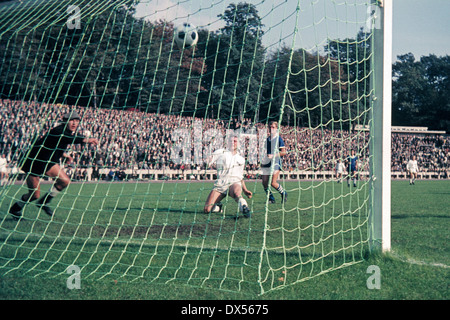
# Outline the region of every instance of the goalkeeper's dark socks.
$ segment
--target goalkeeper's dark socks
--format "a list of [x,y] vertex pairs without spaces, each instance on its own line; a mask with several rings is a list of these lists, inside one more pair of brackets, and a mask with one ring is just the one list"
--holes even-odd
[[58,195],[60,191],[54,187],[52,186],[50,190],[42,197],[39,199],[37,205],[40,206],[44,205],[49,204],[54,197]]
[[36,205],[42,209],[47,215],[52,216],[53,216],[53,212],[51,208],[48,205],[52,200],[60,191],[56,189],[56,188],[52,186],[52,187],[49,191],[49,192],[39,199]]
[[49,194],[51,193],[48,193],[46,194],[38,200],[37,204],[36,205],[40,207],[44,205],[49,204],[53,198],[54,197]]
[[53,210],[47,205],[53,198],[53,197],[47,194],[45,196],[40,199],[39,200],[36,205],[44,211],[47,215],[52,216],[53,216]]

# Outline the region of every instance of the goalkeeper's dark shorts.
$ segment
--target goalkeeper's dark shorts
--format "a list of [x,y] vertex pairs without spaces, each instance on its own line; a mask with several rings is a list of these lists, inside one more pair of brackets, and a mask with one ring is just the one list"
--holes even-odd
[[29,174],[29,175],[36,176],[44,176],[45,173],[50,170],[53,166],[57,164],[57,163],[46,160],[46,161],[41,160],[37,159],[33,159],[27,158],[25,162],[21,168],[22,171]]

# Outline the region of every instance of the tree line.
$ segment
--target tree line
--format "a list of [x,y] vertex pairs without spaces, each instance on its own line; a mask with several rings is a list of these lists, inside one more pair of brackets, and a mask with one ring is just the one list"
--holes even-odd
[[[287,45],[271,50],[263,46],[264,26],[255,6],[244,2],[230,4],[218,18],[223,21],[223,27],[218,30],[198,29],[199,41],[195,47],[182,49],[177,47],[173,40],[174,24],[169,21],[149,21],[133,17],[135,0],[130,0],[119,7],[112,1],[104,1],[101,11],[89,16],[84,16],[80,28],[67,28],[68,13],[61,10],[54,18],[50,16],[37,27],[33,25],[24,26],[19,30],[0,28],[0,94],[2,98],[86,106],[97,108],[137,109],[149,112],[213,118],[224,120],[249,119],[256,121],[281,120],[285,124],[316,127],[323,126],[345,129],[357,124],[367,124],[370,113],[371,47],[372,35],[361,30],[353,39],[329,40],[320,52],[310,52],[303,49],[293,49]],[[415,125],[424,124],[435,129],[448,129],[448,122],[441,116],[442,109],[448,113],[448,58],[426,57],[417,62],[409,55],[404,55],[394,66],[394,81],[393,117],[394,125]],[[79,6],[90,5],[89,9],[94,12],[96,3],[86,1]],[[419,82],[414,76],[423,77]]]
[[403,126],[424,126],[436,130],[444,130],[450,134],[450,56],[448,55],[439,57],[432,54],[427,56],[423,56],[417,60],[412,53],[397,56],[397,60],[393,65],[393,74],[392,121],[394,125]]

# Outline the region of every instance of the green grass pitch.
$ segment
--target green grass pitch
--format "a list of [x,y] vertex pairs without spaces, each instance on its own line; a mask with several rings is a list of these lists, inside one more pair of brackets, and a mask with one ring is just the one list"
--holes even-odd
[[[223,213],[203,215],[203,206],[212,184],[207,182],[121,183],[74,183],[53,201],[55,216],[51,219],[31,204],[25,208],[23,221],[14,221],[5,213],[12,201],[25,191],[22,187],[14,186],[2,191],[0,214],[0,299],[193,299],[334,299],[449,299],[448,281],[450,260],[448,230],[450,181],[419,181],[412,187],[405,181],[392,181],[392,252],[384,255],[367,256],[367,218],[369,186],[361,181],[356,188],[334,182],[290,181],[283,182],[290,195],[287,203],[281,204],[278,194],[276,204],[266,205],[260,181],[248,181],[248,188],[255,193],[252,200],[248,200],[253,213],[250,219],[237,217],[237,204],[231,199],[226,200]],[[68,274],[64,272],[71,263],[82,267],[81,290],[68,290],[66,283]],[[371,265],[379,266],[382,280],[379,290],[368,289],[366,282],[369,276],[366,269]],[[259,290],[257,279],[262,279],[264,289],[281,288],[261,296],[251,294]],[[263,243],[267,249],[261,257],[260,250]],[[262,268],[257,267],[262,258]],[[42,185],[44,192],[49,185]]]

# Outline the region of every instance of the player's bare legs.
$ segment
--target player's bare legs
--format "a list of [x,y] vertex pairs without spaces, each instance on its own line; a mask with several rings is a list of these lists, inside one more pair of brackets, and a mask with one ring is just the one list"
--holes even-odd
[[229,195],[234,199],[237,201],[242,197],[242,188],[240,184],[238,183],[234,183],[236,184],[231,185],[229,189]]
[[16,218],[20,218],[21,216],[21,212],[26,203],[34,201],[39,198],[40,194],[40,177],[32,175],[29,175],[26,180],[27,185],[28,189],[28,193],[22,195],[20,200],[15,203],[10,209],[9,212]]
[[410,171],[410,185],[414,185],[415,183],[416,178],[417,180],[417,173],[415,172]]
[[[242,195],[243,189],[241,183],[235,183],[229,187],[229,194],[236,202],[242,206],[242,212],[246,218],[250,217],[250,210],[247,203],[243,197]],[[249,198],[253,197],[252,196],[251,194],[252,193],[248,194]]]
[[40,185],[40,177],[35,175],[28,175],[26,182],[28,189],[28,193],[21,196],[21,200],[18,201],[11,207],[10,212],[14,217],[19,218],[21,217],[21,211],[27,202],[31,202],[39,199],[37,205],[42,208],[44,212],[50,216],[52,216],[53,212],[48,206],[51,200],[61,191],[69,185],[70,179],[64,171],[62,171],[60,166],[56,164],[47,171],[46,176],[52,178],[56,178],[55,182],[48,193],[41,198]]
[[61,191],[65,189],[70,183],[70,179],[68,176],[61,168],[58,164],[55,164],[46,174],[47,176],[52,178],[56,178],[54,185],[55,188],[59,191]]
[[67,187],[70,183],[70,179],[68,176],[61,168],[58,164],[53,166],[46,172],[46,176],[53,178],[55,178],[55,182],[47,193],[42,197],[38,201],[37,205],[44,210],[44,212],[51,216],[53,215],[53,211],[47,206],[56,195]]
[[[280,174],[280,170],[277,170],[273,172],[271,182],[271,186],[279,192],[282,197],[282,201],[286,201],[286,197],[287,195],[284,189],[281,184],[278,183],[279,176]],[[268,188],[270,177],[269,175],[263,175],[262,177],[262,181],[263,187],[267,194],[268,192],[269,194],[269,202],[271,203],[275,203],[275,199],[272,193],[270,191],[270,194]]]
[[262,175],[262,181],[263,187],[267,195],[268,193],[269,197],[269,202],[271,203],[275,203],[275,199],[272,193],[273,192],[270,192],[268,188],[269,182],[269,180],[270,176],[266,175]]
[[[209,194],[204,207],[204,213],[209,214],[214,206],[214,205],[219,203],[228,195],[234,199],[237,203],[242,205],[242,211],[245,217],[250,217],[250,210],[248,207],[247,202],[243,198],[242,194],[243,190],[241,183],[235,183],[229,187],[227,194],[223,193],[213,190]],[[245,188],[246,195],[250,198],[252,197],[252,193]]]
[[22,198],[23,200],[32,202],[40,197],[40,178],[36,176],[29,175],[26,181],[27,183],[28,191],[29,189],[28,194],[25,194]]
[[211,211],[214,205],[218,203],[226,197],[226,194],[223,194],[215,190],[212,190],[208,196],[204,207],[204,213],[209,214]]

